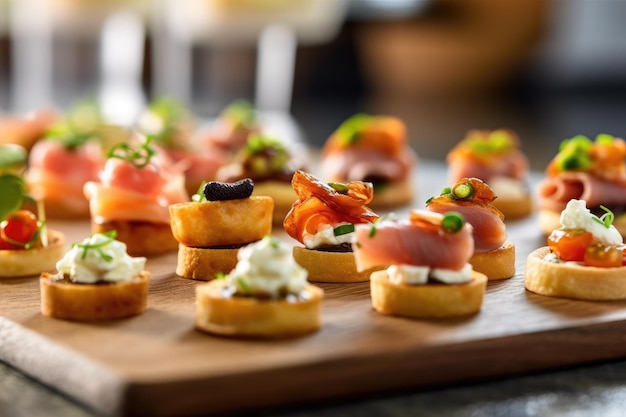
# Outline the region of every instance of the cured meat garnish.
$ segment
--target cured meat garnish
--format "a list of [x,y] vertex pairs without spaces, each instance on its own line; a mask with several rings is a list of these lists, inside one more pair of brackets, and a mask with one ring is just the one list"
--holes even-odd
[[406,128],[403,122],[398,118],[385,116],[372,116],[364,114],[357,114],[344,122],[339,127],[329,138],[322,151],[322,164],[321,168],[325,178],[341,181],[367,181],[371,180],[394,181],[400,181],[407,178],[416,161],[416,154],[408,147],[406,135]]
[[392,221],[381,221],[371,225],[360,225],[356,227],[353,249],[358,270],[364,270],[372,267],[403,264],[455,270],[461,270],[474,253],[474,243],[472,235],[472,226],[467,223],[460,224],[459,229],[453,231],[447,230],[443,227],[442,222],[444,215],[420,210],[412,210],[409,221],[398,222]]
[[303,237],[305,233],[312,235],[319,231],[320,226],[348,223],[356,224],[363,223],[371,223],[379,217],[366,206],[373,198],[373,188],[371,184],[357,181],[344,184],[336,183],[325,183],[303,171],[299,170],[293,175],[292,186],[298,197],[284,220],[284,228],[291,237],[303,243]]
[[490,203],[495,200],[496,196],[486,183],[476,178],[467,178],[459,181],[450,188],[446,188],[439,197],[430,198],[426,204],[428,210],[440,213],[455,211],[461,213],[473,227],[473,234],[476,252],[493,250],[502,246],[506,240],[506,228],[504,222],[504,215]]
[[476,177],[488,183],[495,177],[504,177],[524,181],[528,170],[528,162],[524,154],[519,150],[520,140],[514,132],[506,129],[493,130],[495,131],[481,130],[470,130],[464,139],[451,150],[447,157],[447,161],[449,165],[449,178],[452,183],[463,178]]
[[626,203],[626,184],[619,182],[611,182],[594,176],[586,172],[565,172],[557,176],[544,179],[538,186],[538,192],[540,199],[540,208],[559,212],[565,209],[568,202],[572,199],[585,200],[589,207],[597,207],[601,205],[612,206]]

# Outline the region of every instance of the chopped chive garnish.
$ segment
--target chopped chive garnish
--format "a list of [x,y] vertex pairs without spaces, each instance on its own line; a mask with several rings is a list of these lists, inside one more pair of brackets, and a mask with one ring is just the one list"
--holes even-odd
[[452,211],[444,214],[444,216],[441,222],[441,226],[444,231],[448,233],[454,233],[458,232],[463,228],[465,224],[465,220],[462,214],[457,212]]
[[337,182],[329,182],[328,185],[336,191],[342,194],[344,194],[348,193],[349,189],[349,187],[345,184]]
[[337,227],[333,229],[334,236],[339,236],[354,232],[355,228],[354,224],[345,224]]
[[238,285],[244,293],[249,293],[251,292],[251,288],[249,284],[247,283],[243,277],[238,277],[237,276],[236,281]]
[[606,228],[609,229],[613,223],[614,219],[614,213],[606,207],[600,204],[600,208],[605,211],[605,214],[598,218],[597,216],[592,216],[593,220],[602,225]]
[[272,236],[268,236],[269,243],[272,248],[275,249],[279,249],[280,247],[280,242],[276,237]]
[[85,259],[89,250],[93,250],[97,252],[100,257],[107,262],[109,262],[114,258],[106,253],[101,249],[115,240],[117,234],[116,230],[100,233],[108,239],[99,243],[91,244],[93,243],[75,243],[71,246],[81,248],[83,251],[81,255],[81,259]]
[[107,157],[121,159],[128,162],[141,169],[147,166],[150,162],[155,153],[154,149],[150,145],[152,137],[148,135],[145,142],[144,142],[134,149],[130,144],[123,142],[113,146],[107,153]]
[[226,279],[228,275],[222,272],[217,272],[215,275],[216,279],[222,280]]
[[451,191],[450,196],[453,199],[469,199],[473,196],[474,192],[473,187],[469,184],[459,184]]
[[376,235],[377,231],[377,226],[384,221],[394,216],[394,214],[392,213],[388,213],[376,219],[372,224],[368,234],[369,237],[372,238]]

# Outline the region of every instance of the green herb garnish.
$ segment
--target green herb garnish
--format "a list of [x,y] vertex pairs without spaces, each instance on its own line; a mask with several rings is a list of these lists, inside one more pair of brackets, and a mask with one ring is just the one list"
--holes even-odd
[[349,190],[349,188],[346,184],[337,182],[328,182],[327,184],[334,190],[339,193],[343,194],[347,194]]
[[240,287],[243,293],[249,293],[251,292],[251,288],[249,284],[247,283],[243,277],[237,277],[236,280],[238,287]]
[[606,228],[609,229],[613,223],[615,217],[613,212],[606,207],[600,204],[600,208],[605,211],[605,214],[598,218],[595,214],[592,218],[593,220],[602,225]]
[[208,201],[204,193],[204,189],[206,182],[207,181],[203,181],[200,185],[196,193],[191,196],[191,200],[194,202],[204,202]]
[[107,153],[107,157],[121,159],[130,163],[140,169],[144,168],[151,162],[151,158],[155,155],[155,151],[150,145],[152,138],[151,136],[147,136],[146,140],[138,146],[134,147],[127,143],[119,143],[111,148]]
[[333,229],[334,236],[339,236],[354,232],[355,228],[354,224],[345,224],[337,227]]
[[229,105],[222,113],[222,117],[230,121],[234,125],[236,129],[252,129],[257,121],[257,112],[249,102],[244,100],[238,100]]
[[336,133],[342,145],[349,146],[358,143],[360,135],[368,126],[371,116],[366,114],[357,114],[344,121],[338,128]]
[[455,200],[466,199],[470,199],[473,197],[474,191],[473,187],[470,184],[464,183],[458,185],[453,188],[449,194],[451,199]]
[[28,156],[26,149],[20,145],[16,144],[4,144],[0,146],[0,170],[9,169],[26,163]]
[[221,280],[223,280],[227,278],[228,276],[229,275],[222,272],[218,272],[215,274],[215,278]]
[[97,252],[100,257],[107,262],[114,260],[112,256],[105,253],[102,248],[115,240],[117,233],[115,229],[110,231],[98,234],[105,236],[107,239],[99,243],[74,243],[71,247],[76,247],[82,249],[81,259],[85,259],[89,250],[93,250]]
[[371,239],[372,238],[376,235],[378,225],[384,221],[389,219],[395,215],[392,213],[388,213],[376,219],[372,224],[369,231],[368,235]]
[[[556,158],[556,163],[558,168],[563,171],[580,170],[588,170],[592,165],[592,161],[589,152],[593,145],[592,141],[584,135],[579,135],[564,141],[560,144],[560,151]],[[607,139],[601,139],[604,141]]]
[[463,228],[465,224],[465,220],[463,215],[458,212],[452,211],[444,214],[444,216],[441,222],[441,227],[445,232],[450,233],[457,233]]
[[24,200],[32,200],[32,197],[26,192],[26,185],[22,177],[10,173],[0,174],[0,190],[3,190],[0,194],[0,221],[5,220],[8,216],[10,214],[18,210],[22,207]]

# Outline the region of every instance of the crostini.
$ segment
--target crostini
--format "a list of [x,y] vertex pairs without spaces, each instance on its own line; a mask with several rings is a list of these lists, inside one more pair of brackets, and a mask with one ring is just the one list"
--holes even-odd
[[93,234],[116,230],[118,240],[126,243],[128,252],[132,256],[151,256],[177,250],[178,242],[174,239],[170,225],[169,205],[190,200],[184,186],[184,177],[181,172],[174,171],[165,166],[159,166],[154,157],[155,153],[149,139],[135,144],[121,143],[113,147],[107,154],[108,158],[99,175],[99,182],[86,182],[84,189],[85,194],[89,201]]
[[416,153],[407,145],[406,129],[405,124],[398,118],[386,116],[372,116],[359,113],[342,123],[326,142],[322,150],[320,171],[323,179],[332,182],[342,182],[361,181],[374,183],[374,198],[371,205],[376,209],[396,207],[410,203],[415,195],[411,177],[417,161]]
[[489,185],[498,197],[492,204],[504,214],[506,220],[516,219],[528,216],[533,211],[533,206],[530,189],[528,183],[528,160],[521,150],[519,137],[512,131],[507,129],[491,130],[472,130],[468,132],[464,139],[449,152],[447,158],[449,179],[451,184],[464,178],[479,178]]
[[587,300],[619,300],[626,299],[626,267],[624,262],[626,251],[622,236],[612,223],[614,219],[613,213],[605,207],[606,213],[599,217],[595,215],[587,208],[584,200],[571,199],[560,215],[560,227],[550,234],[547,241],[548,245],[534,251],[528,256],[525,269],[525,286],[528,290],[542,295]]
[[145,269],[146,257],[130,257],[126,252],[126,244],[115,239],[115,230],[104,233],[96,233],[80,242],[73,244],[71,249],[56,263],[57,274],[43,273],[40,278],[41,310],[44,316],[77,321],[110,320],[134,316],[144,311],[147,305],[149,274]]
[[560,227],[559,221],[561,212],[565,209],[570,199],[584,200],[593,214],[600,216],[604,214],[601,204],[611,210],[615,216],[614,225],[622,235],[626,237],[626,143],[623,139],[600,133],[593,142],[588,138],[580,135],[565,141],[561,144],[559,152],[552,160],[546,169],[546,178],[538,185],[539,207],[539,222],[541,230],[547,235]]
[[255,185],[251,179],[245,179],[234,183],[206,182],[199,194],[194,195],[191,202],[174,204],[169,207],[172,233],[179,244],[176,274],[183,277],[201,280],[212,280],[220,273],[226,273],[234,268],[237,262],[237,252],[243,246],[261,239],[271,233],[274,202],[269,196],[251,196]]
[[484,274],[491,280],[496,280],[510,278],[515,274],[515,245],[507,240],[506,226],[504,222],[504,215],[491,204],[496,199],[496,195],[487,184],[476,178],[465,178],[456,182],[452,187],[444,189],[440,196],[431,198],[426,202],[426,208],[432,212],[444,213],[453,211],[461,213],[469,224],[473,225],[474,253],[469,261],[475,270]]
[[238,262],[235,268],[222,278],[196,286],[196,309],[195,324],[198,329],[214,334],[225,336],[275,338],[298,336],[316,331],[321,327],[321,305],[324,290],[307,282],[307,271],[294,261],[289,247],[273,236],[266,236],[261,240],[239,249]]
[[372,270],[357,271],[352,250],[351,240],[354,235],[355,225],[363,223],[369,224],[377,220],[378,216],[367,207],[373,196],[373,188],[371,184],[358,181],[346,183],[325,183],[310,174],[299,170],[293,175],[292,186],[298,198],[285,218],[283,226],[287,234],[305,246],[294,246],[293,251],[294,259],[308,271],[309,280],[316,282],[353,282],[368,281]]
[[412,210],[407,221],[383,220],[372,225],[357,225],[353,245],[357,269],[362,270],[377,266],[389,266],[384,270],[372,272],[370,282],[372,305],[379,313],[417,318],[444,318],[477,314],[481,308],[487,281],[486,276],[473,270],[469,260],[474,250],[474,241],[472,235],[472,226],[466,223],[462,215],[454,212],[443,214],[421,210]]

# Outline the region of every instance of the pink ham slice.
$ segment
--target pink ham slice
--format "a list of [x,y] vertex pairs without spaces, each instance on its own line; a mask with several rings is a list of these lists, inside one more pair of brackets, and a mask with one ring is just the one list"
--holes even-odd
[[408,151],[394,158],[381,153],[375,149],[360,147],[355,147],[351,148],[347,148],[339,152],[324,157],[321,164],[321,169],[326,179],[341,181],[362,181],[369,177],[384,178],[393,181],[400,181],[406,179],[415,163],[416,157],[413,151]]
[[540,208],[558,212],[564,210],[568,202],[572,199],[586,200],[587,207],[597,207],[600,205],[626,204],[626,184],[610,182],[591,175],[584,172],[567,172],[557,176],[547,178],[539,184],[538,188]]
[[352,245],[358,271],[362,271],[372,267],[403,264],[459,270],[465,266],[473,253],[474,247],[470,226],[456,233],[445,233],[438,229],[427,229],[408,223],[384,222],[376,226],[376,231],[372,237],[370,231],[373,225],[357,225],[355,232],[356,243]]
[[520,151],[516,150],[504,156],[496,158],[496,157],[489,159],[489,163],[482,163],[478,161],[466,158],[453,158],[449,162],[449,180],[453,183],[463,178],[478,178],[488,183],[495,177],[506,177],[518,180],[525,180],[528,169],[528,163],[526,158]]

